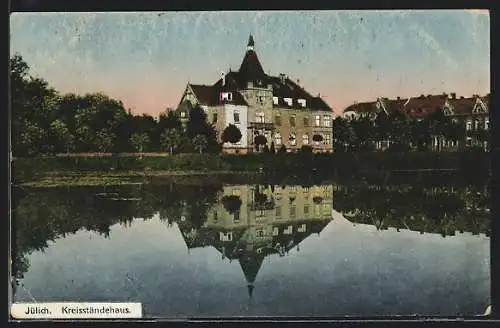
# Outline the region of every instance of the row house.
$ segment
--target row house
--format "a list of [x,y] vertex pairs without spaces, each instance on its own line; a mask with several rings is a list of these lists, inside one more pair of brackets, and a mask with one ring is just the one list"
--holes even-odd
[[[296,151],[305,145],[312,147],[315,152],[329,152],[333,150],[333,111],[320,96],[313,96],[297,83],[283,74],[272,76],[265,73],[254,49],[254,38],[250,36],[245,55],[238,71],[231,71],[222,74],[220,79],[212,85],[200,85],[188,83],[180,101],[181,105],[188,102],[193,106],[198,105],[204,109],[210,122],[215,126],[219,138],[226,127],[230,124],[236,125],[242,133],[242,139],[237,144],[223,143],[223,152],[234,153],[247,153],[255,150],[254,140],[257,135],[265,135],[269,148],[273,142],[277,150],[282,144],[290,151]],[[181,119],[187,120],[187,113],[183,110],[184,106],[179,106]],[[320,138],[314,136],[320,134]]]
[[[373,102],[356,103],[346,108],[343,113],[343,117],[347,120],[367,118],[373,121],[380,115],[387,115],[387,117],[393,117],[397,115],[402,118],[409,120],[422,120],[430,117],[434,115],[443,115],[450,118],[452,122],[461,124],[466,131],[464,139],[458,140],[449,140],[440,135],[432,135],[430,147],[435,150],[455,150],[470,147],[480,147],[487,150],[489,146],[487,135],[490,127],[489,120],[489,110],[490,96],[489,94],[484,97],[477,95],[470,97],[457,97],[454,92],[449,95],[444,93],[440,95],[422,95],[405,99],[398,98],[396,99],[380,98]],[[379,141],[376,148],[383,149],[388,147],[388,141]]]

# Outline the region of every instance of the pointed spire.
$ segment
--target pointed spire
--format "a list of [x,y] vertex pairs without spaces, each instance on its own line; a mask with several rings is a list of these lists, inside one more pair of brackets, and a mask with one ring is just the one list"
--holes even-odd
[[254,49],[254,45],[255,45],[253,36],[250,34],[247,46],[247,50],[252,50]]

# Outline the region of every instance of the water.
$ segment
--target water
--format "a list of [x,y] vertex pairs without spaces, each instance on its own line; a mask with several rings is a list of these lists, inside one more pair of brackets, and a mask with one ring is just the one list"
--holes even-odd
[[483,313],[490,300],[488,192],[484,186],[464,185],[430,186],[347,184],[289,185],[221,185],[193,185],[159,184],[140,186],[85,188],[18,189],[13,191],[14,273],[18,284],[14,286],[14,301],[119,301],[142,302],[145,316],[163,318],[257,316],[331,317],[354,316],[409,315],[469,316]]

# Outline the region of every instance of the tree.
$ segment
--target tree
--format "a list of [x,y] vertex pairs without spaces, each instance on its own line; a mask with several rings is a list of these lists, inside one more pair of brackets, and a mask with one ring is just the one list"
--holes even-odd
[[172,155],[174,150],[176,150],[180,147],[182,139],[182,136],[178,129],[167,129],[161,134],[160,139],[160,144],[162,148],[167,149],[170,153]]
[[234,144],[240,141],[242,137],[241,131],[233,124],[229,124],[224,130],[221,137],[222,142],[228,142]]
[[113,143],[115,138],[114,134],[110,132],[106,129],[104,129],[97,132],[95,140],[95,143],[99,152],[104,152],[108,151],[113,147]]
[[220,151],[220,145],[217,140],[215,128],[207,122],[206,118],[207,116],[204,110],[200,106],[196,106],[190,110],[189,115],[189,119],[186,126],[186,135],[190,140],[194,140],[197,135],[201,135],[205,136],[206,142],[206,149],[210,152],[216,152]]
[[150,141],[148,135],[145,133],[133,133],[130,140],[135,150],[141,153],[145,150]]
[[206,151],[208,144],[208,143],[207,139],[205,135],[199,134],[200,135],[196,135],[193,140],[193,144],[196,151],[200,151],[199,152],[201,155],[205,149]]
[[58,151],[62,150],[68,153],[73,149],[74,145],[74,136],[70,132],[66,124],[60,119],[57,119],[51,123],[49,133],[52,135],[51,142],[54,146],[54,151]]
[[255,135],[254,141],[255,147],[256,145],[256,150],[259,151],[261,147],[262,146],[267,144],[267,140],[265,136],[260,134],[256,136]]
[[241,206],[242,202],[239,196],[231,195],[227,196],[223,196],[222,201],[224,207],[230,214],[234,214],[240,211]]
[[335,151],[343,151],[347,150],[347,147],[353,143],[353,134],[351,129],[347,120],[339,116],[334,119],[333,125],[334,147]]

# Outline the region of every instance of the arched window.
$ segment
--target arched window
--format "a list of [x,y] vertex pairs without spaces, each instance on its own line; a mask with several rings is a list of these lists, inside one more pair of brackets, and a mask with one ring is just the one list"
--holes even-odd
[[309,143],[309,136],[308,134],[304,134],[303,137],[303,145],[308,145]]

